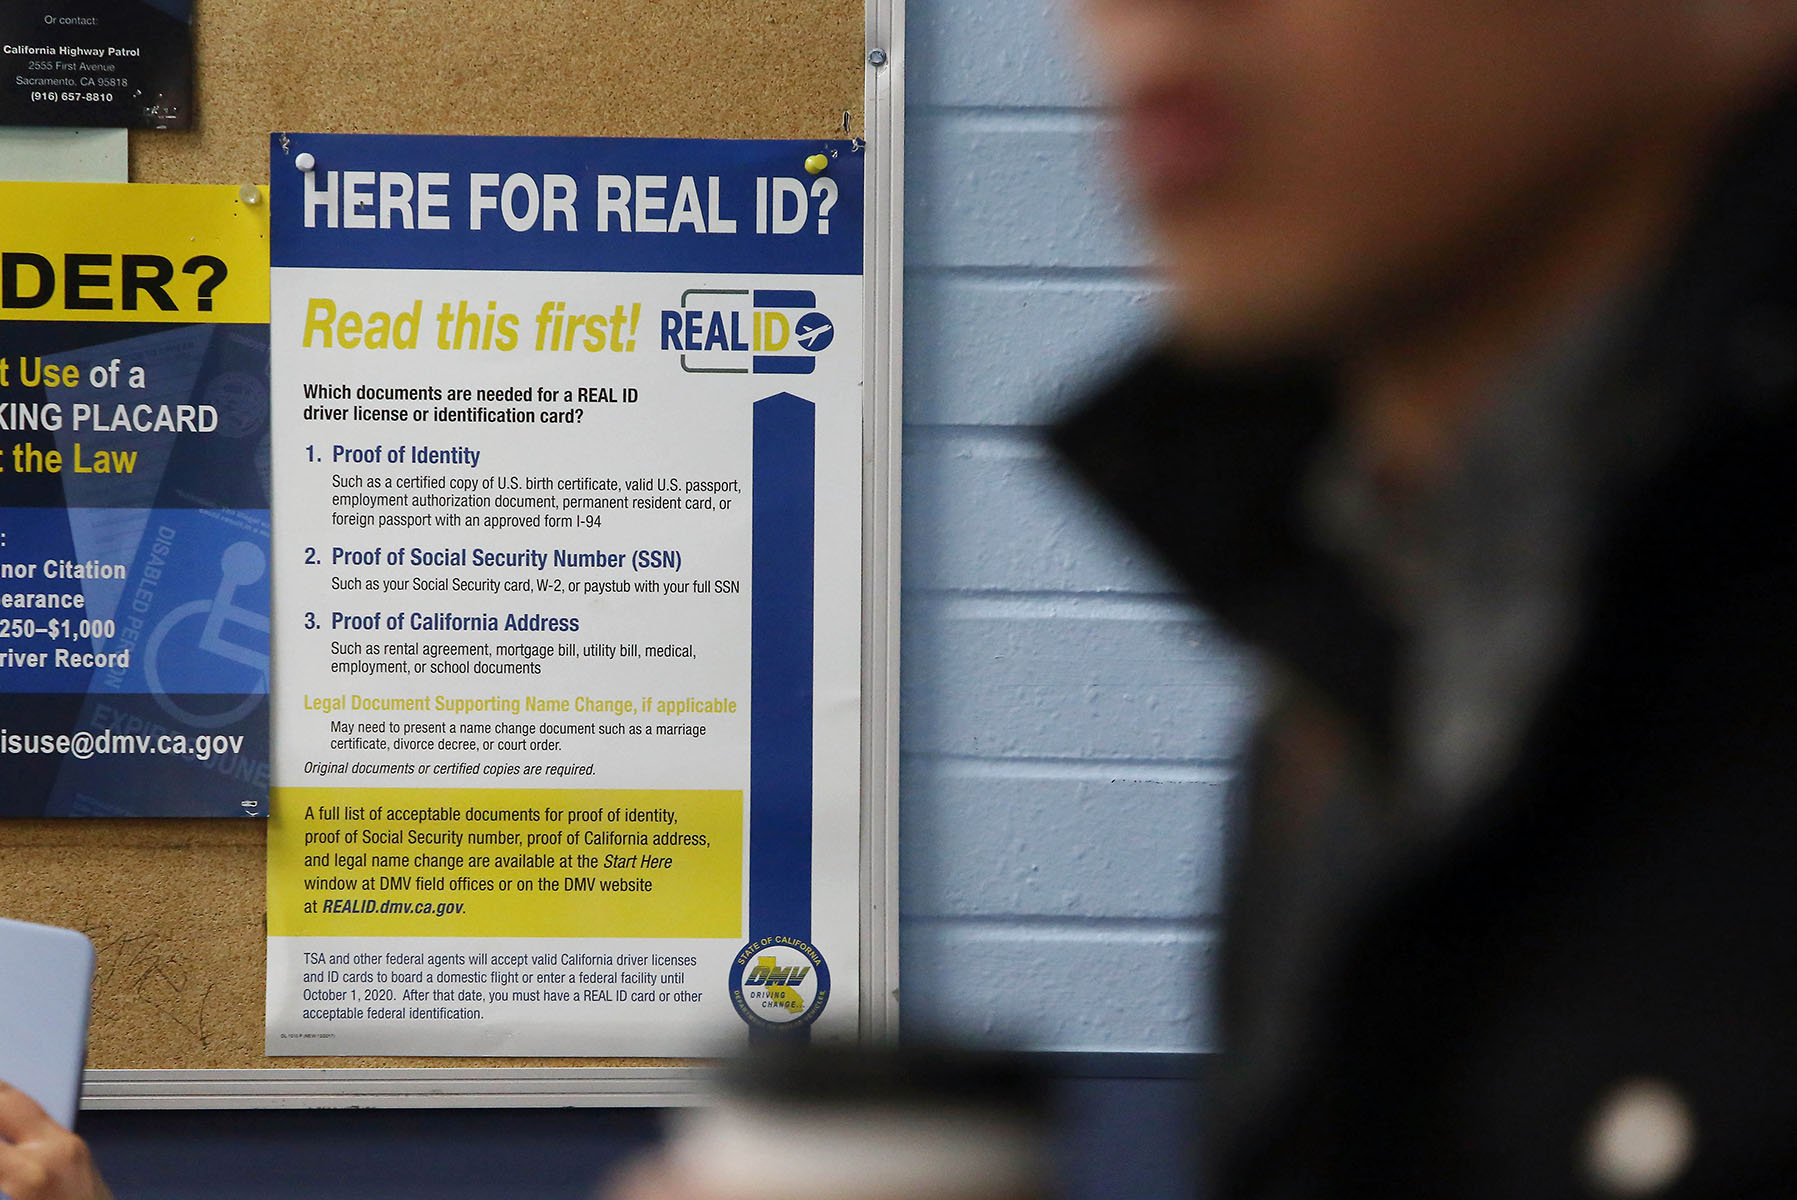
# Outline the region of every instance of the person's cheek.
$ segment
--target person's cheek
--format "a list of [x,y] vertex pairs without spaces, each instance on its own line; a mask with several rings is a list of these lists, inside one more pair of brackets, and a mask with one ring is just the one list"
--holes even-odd
[[1083,0],[1081,30],[1104,92],[1114,102],[1124,102],[1142,90],[1164,84],[1178,76],[1184,56],[1179,49],[1193,41],[1188,28],[1194,15],[1183,11],[1182,5],[1161,0]]

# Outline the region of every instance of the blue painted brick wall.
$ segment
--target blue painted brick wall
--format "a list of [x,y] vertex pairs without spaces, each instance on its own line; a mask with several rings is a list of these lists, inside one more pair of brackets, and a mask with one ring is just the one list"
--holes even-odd
[[1207,983],[1214,955],[1227,795],[1251,701],[1246,661],[1182,600],[1156,564],[1065,479],[1041,443],[1042,426],[1085,381],[1153,330],[1159,286],[1106,158],[1107,125],[1058,3],[984,5],[908,0],[906,377],[901,845],[902,1014],[908,1033],[941,1029],[1048,1050],[1180,1052],[1214,1047]]

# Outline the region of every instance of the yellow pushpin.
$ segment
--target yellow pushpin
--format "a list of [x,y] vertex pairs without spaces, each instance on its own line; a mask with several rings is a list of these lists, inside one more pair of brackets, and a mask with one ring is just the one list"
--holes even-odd
[[808,173],[815,175],[820,175],[828,168],[829,162],[828,157],[821,152],[810,156],[805,159],[804,166]]

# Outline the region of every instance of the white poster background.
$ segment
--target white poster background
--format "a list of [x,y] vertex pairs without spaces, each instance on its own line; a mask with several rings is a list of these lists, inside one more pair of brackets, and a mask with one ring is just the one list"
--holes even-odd
[[[744,844],[748,859],[752,403],[787,390],[816,404],[814,807],[811,941],[829,964],[832,997],[813,1028],[821,1036],[853,1036],[857,1021],[861,346],[859,277],[275,268],[271,327],[275,513],[274,789],[302,787],[740,789],[745,793]],[[748,867],[745,860],[742,927],[731,937],[696,939],[569,937],[269,937],[266,1046],[270,1054],[680,1056],[714,1053],[744,1041],[747,1027],[729,1000],[726,975],[747,934]],[[557,752],[482,750],[481,763],[593,762],[591,778],[321,774],[320,763],[359,768],[405,760],[421,767],[470,755],[421,747],[347,748],[329,722],[383,719],[391,714],[324,711],[332,698],[353,694],[502,698],[527,692],[543,695],[734,697],[736,714],[708,718],[705,738],[576,738]],[[692,955],[685,988],[703,999],[681,1004],[402,1003],[403,987],[312,980],[335,955]],[[379,525],[380,515],[440,509],[349,507],[337,501],[360,490],[347,481],[377,473],[387,479],[437,475],[476,488],[487,475],[554,481],[558,498],[568,478],[741,480],[731,512],[602,510],[599,525],[547,530]],[[659,319],[690,291],[810,290],[834,332],[808,375],[688,373],[679,351],[661,349]],[[451,547],[507,552],[680,550],[680,579],[740,579],[740,595],[582,594],[539,590],[538,579],[638,578],[646,573],[409,565],[411,550]],[[546,658],[537,676],[454,674],[359,675],[346,672],[358,643],[691,643],[694,658]],[[636,403],[559,403],[582,414],[571,424],[480,424],[423,420],[308,420],[307,407],[428,410],[502,404],[358,399],[358,388],[636,390]],[[302,348],[309,307],[319,297],[361,314],[410,312],[422,301],[416,349]],[[334,615],[527,612],[580,620],[579,634],[333,630]],[[640,303],[633,350],[535,350],[535,315],[556,301],[570,314],[608,314]],[[519,315],[516,350],[438,348],[436,314],[445,306]],[[479,1017],[349,1019],[306,1015],[377,1008],[479,1010]],[[395,447],[480,454],[477,464],[387,463]],[[748,366],[749,354],[688,355],[688,366]],[[581,518],[588,512],[484,507],[458,510],[465,518],[544,511]],[[349,385],[349,399],[307,398],[306,385]],[[410,963],[356,964],[354,973],[414,974]],[[463,590],[487,581],[528,581],[529,592]],[[392,1003],[331,998],[372,985]],[[443,983],[418,987],[473,993],[510,985]],[[366,528],[338,520],[353,513],[377,518]],[[380,446],[380,464],[349,459]],[[380,565],[347,562],[379,549]],[[456,589],[419,591],[419,579]]]

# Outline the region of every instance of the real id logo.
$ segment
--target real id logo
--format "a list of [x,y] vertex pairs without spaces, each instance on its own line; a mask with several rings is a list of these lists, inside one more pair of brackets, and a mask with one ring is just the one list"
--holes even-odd
[[830,317],[816,310],[816,295],[812,291],[792,289],[689,289],[683,292],[679,308],[660,311],[660,349],[680,352],[682,370],[693,374],[809,374],[815,369],[816,356],[832,345],[836,329]]

